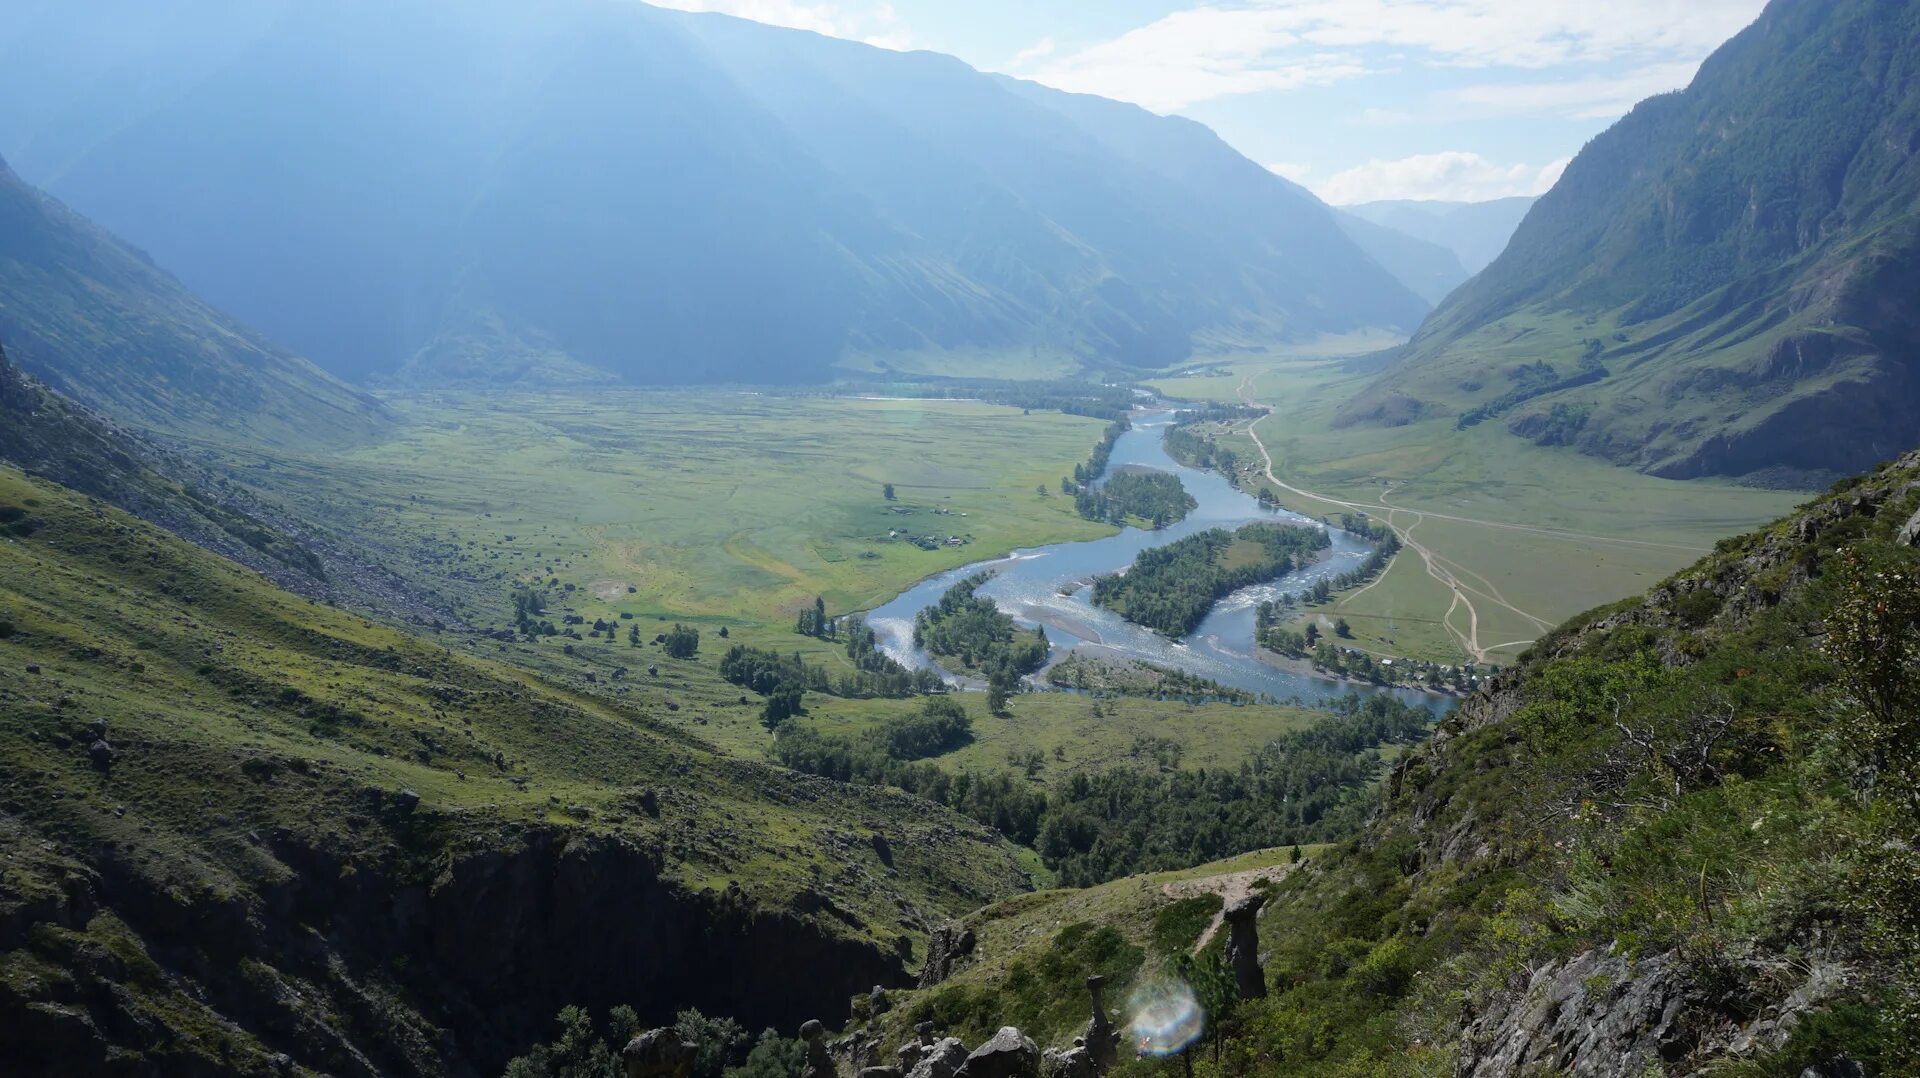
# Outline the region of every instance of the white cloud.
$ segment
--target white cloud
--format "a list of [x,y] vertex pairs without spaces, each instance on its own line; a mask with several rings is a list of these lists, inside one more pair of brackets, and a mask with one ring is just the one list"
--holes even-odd
[[913,48],[912,37],[889,2],[850,9],[833,3],[818,3],[805,0],[648,0],[655,6],[684,11],[719,13],[777,26],[811,31],[825,35],[861,41],[874,46],[900,51]]
[[1501,165],[1469,151],[1449,151],[1390,160],[1375,160],[1341,171],[1313,187],[1318,195],[1330,204],[1345,205],[1389,199],[1424,199],[1458,201],[1480,201],[1520,195],[1537,195],[1551,187],[1569,162],[1565,158],[1540,167],[1523,164]]
[[1033,77],[1057,88],[1113,96],[1165,112],[1226,96],[1333,82],[1367,73],[1383,62],[1486,68],[1545,69],[1563,65],[1624,62],[1642,65],[1696,61],[1757,16],[1764,0],[1610,0],[1605,4],[1588,0],[1252,0],[1238,7],[1207,4],[1173,13],[1113,39],[1049,60]]
[[1056,50],[1056,44],[1053,38],[1045,37],[1033,45],[1019,51],[1006,64],[1008,71],[1018,71],[1037,61],[1052,55]]
[[1466,107],[1475,114],[1497,116],[1548,113],[1586,120],[1610,120],[1625,114],[1637,103],[1657,94],[1685,87],[1700,67],[1697,60],[1646,65],[1612,77],[1571,79],[1563,81],[1474,85],[1445,92],[1442,97],[1453,104]]

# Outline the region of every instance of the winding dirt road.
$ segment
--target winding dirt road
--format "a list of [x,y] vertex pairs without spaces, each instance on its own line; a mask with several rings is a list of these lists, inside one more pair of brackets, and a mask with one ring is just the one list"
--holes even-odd
[[[1490,608],[1505,609],[1544,632],[1554,623],[1519,607],[1503,597],[1496,586],[1485,577],[1450,560],[1416,539],[1415,531],[1429,519],[1535,534],[1567,541],[1650,547],[1705,553],[1704,549],[1684,545],[1588,534],[1404,508],[1390,504],[1387,499],[1395,491],[1390,485],[1377,496],[1375,503],[1354,502],[1297,487],[1277,477],[1272,452],[1257,432],[1257,419],[1248,421],[1244,429],[1262,455],[1265,478],[1277,488],[1310,500],[1374,515],[1384,510],[1385,522],[1399,538],[1404,552],[1410,551],[1419,557],[1427,574],[1451,592],[1450,605],[1439,621],[1446,630],[1477,663],[1486,663],[1491,650],[1530,643],[1531,639],[1482,644],[1480,637],[1480,608],[1474,603],[1476,597]],[[1250,393],[1253,375],[1247,374],[1235,392],[1245,404],[1259,406]],[[1464,630],[1454,624],[1454,614],[1463,610],[1467,622]]]

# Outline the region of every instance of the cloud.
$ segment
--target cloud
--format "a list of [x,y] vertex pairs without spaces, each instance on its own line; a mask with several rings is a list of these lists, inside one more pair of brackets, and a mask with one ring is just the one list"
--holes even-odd
[[1764,0],[1610,0],[1606,4],[1587,0],[1251,0],[1241,5],[1207,4],[1175,12],[1117,37],[1050,60],[1032,77],[1061,89],[1102,94],[1167,112],[1226,96],[1328,83],[1364,75],[1386,62],[1456,67],[1540,70],[1577,64],[1628,63],[1642,66],[1696,62],[1759,14]]
[[1555,114],[1582,120],[1609,120],[1619,117],[1645,98],[1687,86],[1699,68],[1697,60],[1647,65],[1611,77],[1574,79],[1551,82],[1483,84],[1447,91],[1441,96],[1447,101],[1480,116],[1503,116],[1533,114]]
[[824,35],[860,41],[879,47],[902,51],[913,47],[912,38],[889,2],[854,8],[802,0],[648,0],[655,6],[682,11],[720,13],[771,25],[816,32]]
[[1455,201],[1483,201],[1512,196],[1540,194],[1552,186],[1569,162],[1565,158],[1540,167],[1523,164],[1499,165],[1474,152],[1449,151],[1390,160],[1375,160],[1341,171],[1313,187],[1319,196],[1332,205],[1347,205],[1389,199],[1425,199]]
[[1056,44],[1053,38],[1045,37],[1031,46],[1021,50],[1010,59],[1006,66],[1009,71],[1020,70],[1037,61],[1052,55],[1056,50]]

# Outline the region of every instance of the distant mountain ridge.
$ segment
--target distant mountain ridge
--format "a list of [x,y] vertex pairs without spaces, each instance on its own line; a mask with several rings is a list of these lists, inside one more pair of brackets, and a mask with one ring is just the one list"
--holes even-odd
[[1393,368],[1345,408],[1344,422],[1396,422],[1451,415],[1462,426],[1494,421],[1537,443],[1562,444],[1661,476],[1750,475],[1806,486],[1890,457],[1920,441],[1920,246],[1920,7],[1897,0],[1774,0],[1756,22],[1707,59],[1690,88],[1648,100],[1588,145],[1529,214],[1500,258],[1433,312]]
[[1340,212],[1450,250],[1459,259],[1466,277],[1478,273],[1498,257],[1536,200],[1533,196],[1517,196],[1477,202],[1434,200],[1388,200],[1342,206]]
[[0,92],[21,106],[0,121],[0,147],[48,187],[158,255],[202,293],[345,377],[415,382],[813,380],[836,367],[907,369],[988,352],[1095,370],[1164,365],[1194,354],[1376,327],[1411,330],[1429,306],[1357,246],[1318,199],[1242,157],[1199,124],[985,74],[935,53],[899,53],[715,15],[689,15],[614,0],[316,5],[267,0],[237,15],[215,0],[189,0],[161,11],[111,0],[117,32],[100,35],[101,10],[32,0],[0,35],[20,61],[0,74]]
[[22,369],[76,400],[134,424],[179,435],[229,435],[279,443],[339,440],[372,433],[390,421],[379,403],[269,343],[207,305],[147,258],[22,181],[0,160],[0,341]]

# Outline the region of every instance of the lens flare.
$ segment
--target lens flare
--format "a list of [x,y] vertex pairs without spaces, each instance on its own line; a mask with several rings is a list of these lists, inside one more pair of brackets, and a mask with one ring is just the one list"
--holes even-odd
[[1181,980],[1154,980],[1136,987],[1128,999],[1129,1024],[1137,1053],[1141,1055],[1164,1056],[1176,1054],[1193,1042],[1203,1031],[1205,1018],[1204,1011],[1190,987]]

